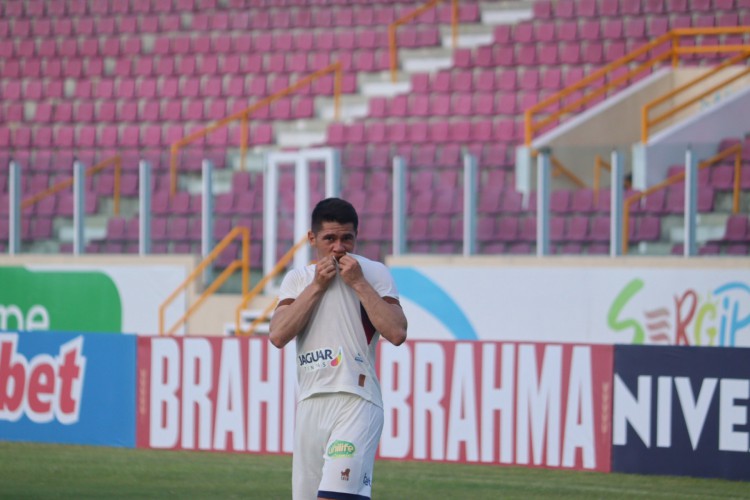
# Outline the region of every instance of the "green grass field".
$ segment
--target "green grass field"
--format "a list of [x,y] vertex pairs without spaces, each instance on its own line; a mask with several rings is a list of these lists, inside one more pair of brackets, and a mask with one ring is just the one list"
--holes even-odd
[[[0,498],[257,498],[290,499],[291,457],[192,452],[181,452],[0,442]],[[376,465],[374,492],[375,499],[429,499],[568,498],[572,499],[617,498],[642,498],[709,499],[750,498],[750,483],[678,477],[648,476],[548,470],[510,467],[380,461]]]

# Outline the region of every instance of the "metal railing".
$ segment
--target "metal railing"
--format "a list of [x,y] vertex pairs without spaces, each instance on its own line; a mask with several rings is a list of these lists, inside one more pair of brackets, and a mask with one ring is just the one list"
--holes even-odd
[[[653,193],[664,189],[685,179],[685,171],[673,175],[661,182],[641,192],[635,193],[624,200],[622,218],[623,216],[622,233],[622,255],[628,254],[629,241],[630,211],[631,206],[645,197]],[[742,144],[735,144],[712,157],[698,164],[698,170],[711,167],[715,165],[722,160],[732,155],[735,155],[734,168],[733,203],[733,208],[732,212],[736,214],[739,210],[740,194],[740,176],[742,160]]]
[[[172,335],[182,325],[187,322],[189,318],[200,306],[204,301],[223,285],[226,281],[237,269],[242,268],[242,290],[245,295],[249,287],[250,255],[250,229],[245,227],[235,227],[230,231],[173,292],[159,307],[159,335]],[[235,259],[230,263],[176,322],[169,329],[165,329],[165,315],[167,307],[192,283],[200,276],[203,272],[237,237],[241,237],[242,243],[241,260]]]
[[[114,165],[113,205],[113,211],[115,216],[119,216],[120,200],[120,188],[121,182],[122,160],[121,155],[116,155],[100,162],[90,167],[85,170],[85,176],[89,177],[99,173],[111,165]],[[73,185],[74,180],[73,176],[56,183],[47,189],[31,196],[23,200],[20,208],[25,209],[34,205],[43,199],[69,188]]]
[[[583,188],[588,187],[585,182],[568,168],[556,157],[550,154],[550,162],[552,166],[551,173],[552,177],[558,177],[561,175],[570,180],[576,187]],[[539,151],[535,150],[531,150],[531,157],[535,159],[539,156]]]
[[[663,35],[622,57],[606,65],[579,81],[544,99],[524,111],[524,137],[526,146],[530,146],[536,134],[554,123],[567,117],[587,103],[607,94],[611,90],[625,84],[631,79],[663,62],[670,61],[675,68],[678,64],[681,56],[690,54],[746,52],[750,49],[749,45],[724,45],[680,46],[680,40],[684,37],[708,36],[750,33],[750,26],[739,26],[735,27],[687,28],[675,29]],[[647,57],[653,50],[654,54],[647,60],[630,69],[630,65],[642,57]],[[580,91],[583,95],[567,103],[562,102],[567,98]],[[605,81],[607,77],[622,69],[626,71],[609,81]],[[542,117],[537,117],[553,106],[560,108]],[[658,48],[661,52],[657,53]]]
[[256,297],[261,293],[269,282],[282,271],[283,271],[293,258],[295,254],[307,241],[306,235],[298,241],[291,249],[284,254],[274,267],[272,271],[262,278],[251,291],[243,293],[242,299],[235,311],[235,335],[252,335],[256,329],[257,325],[267,320],[276,305],[277,301],[274,301],[262,311],[262,314],[253,320],[247,331],[242,331],[240,326],[242,310]]
[[248,144],[249,126],[250,115],[254,112],[309,85],[314,81],[330,73],[334,73],[334,119],[338,121],[340,113],[340,98],[343,76],[342,63],[336,62],[307,76],[286,88],[269,96],[246,108],[230,115],[173,143],[170,148],[170,192],[173,196],[177,190],[177,180],[178,156],[181,148],[206,137],[217,130],[226,127],[231,123],[239,121],[241,125],[240,142],[240,155],[241,169],[245,171],[245,161]]
[[[420,15],[429,10],[435,7],[444,0],[429,0],[429,1],[412,11],[402,16],[391,23],[388,28],[389,50],[390,61],[391,81],[395,83],[398,77],[398,60],[397,29],[398,27],[411,21]],[[455,50],[457,45],[458,21],[459,12],[458,5],[458,0],[451,0],[451,16],[452,38],[452,45]]]
[[674,105],[669,109],[653,117],[649,116],[654,109],[668,102],[679,95],[693,88],[698,84],[716,75],[721,71],[731,66],[742,62],[750,58],[750,50],[732,57],[703,74],[644,105],[641,111],[641,141],[647,144],[651,130],[655,126],[674,116],[678,113],[699,102],[706,97],[713,94],[750,73],[750,68],[746,68],[734,75],[710,87],[682,103]]
[[594,202],[598,204],[599,196],[599,192],[601,188],[601,174],[602,170],[606,170],[611,173],[612,168],[611,164],[603,159],[600,155],[596,155],[594,163],[593,182],[593,190]]

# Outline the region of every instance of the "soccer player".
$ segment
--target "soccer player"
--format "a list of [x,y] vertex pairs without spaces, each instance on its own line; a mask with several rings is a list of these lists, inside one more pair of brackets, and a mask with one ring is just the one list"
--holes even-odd
[[354,254],[358,228],[358,214],[350,202],[337,198],[326,198],[313,209],[308,239],[317,254],[316,263],[289,271],[282,281],[278,305],[270,323],[270,341],[280,349],[296,337],[297,373],[299,385],[293,458],[293,500],[324,499],[370,499],[375,456],[382,432],[384,415],[380,385],[375,372],[376,345],[380,335],[396,346],[406,341],[407,323],[393,278],[385,265]]

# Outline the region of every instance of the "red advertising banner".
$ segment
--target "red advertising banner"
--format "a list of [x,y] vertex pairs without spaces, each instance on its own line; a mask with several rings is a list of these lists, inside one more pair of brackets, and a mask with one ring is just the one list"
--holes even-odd
[[612,346],[484,342],[409,342],[400,348],[382,347],[379,359],[386,414],[380,452],[382,458],[516,465],[610,471]]
[[292,452],[295,403],[295,363],[293,350],[278,351],[264,338],[204,338],[142,337],[138,339],[137,410],[137,447],[143,448],[275,453]]
[[[381,342],[377,360],[384,398],[385,422],[379,454],[380,458],[512,465],[610,471],[613,347],[603,345],[545,344],[494,342],[415,341],[396,347]],[[143,338],[138,343],[138,391],[137,446],[147,448],[208,450],[265,453],[290,453],[293,441],[296,376],[296,356],[292,345],[279,352],[264,338]]]

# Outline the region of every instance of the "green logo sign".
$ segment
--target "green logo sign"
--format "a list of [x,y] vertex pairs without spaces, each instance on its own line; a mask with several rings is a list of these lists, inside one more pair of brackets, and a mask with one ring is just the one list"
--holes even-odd
[[355,447],[352,443],[340,440],[336,440],[328,447],[327,454],[329,457],[334,458],[352,457],[355,451]]
[[120,332],[122,325],[122,307],[119,293],[115,284],[110,277],[99,271],[31,271],[23,267],[0,267],[0,330],[45,330],[95,332]]

